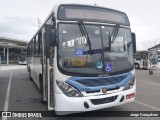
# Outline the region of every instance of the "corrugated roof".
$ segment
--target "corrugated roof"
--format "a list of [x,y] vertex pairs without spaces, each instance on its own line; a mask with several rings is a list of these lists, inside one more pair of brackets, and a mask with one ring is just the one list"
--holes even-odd
[[27,46],[27,42],[22,40],[12,39],[13,38],[0,37],[0,47],[13,48],[26,48]]

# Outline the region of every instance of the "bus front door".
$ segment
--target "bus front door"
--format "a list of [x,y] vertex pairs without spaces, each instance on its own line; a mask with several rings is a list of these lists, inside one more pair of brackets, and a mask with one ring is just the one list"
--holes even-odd
[[54,110],[54,90],[53,85],[54,87],[53,83],[54,85],[53,78],[54,78],[53,75],[54,68],[53,66],[54,50],[54,45],[53,47],[51,43],[50,45],[51,37],[50,39],[51,30],[53,26],[49,25],[46,24],[45,27],[45,32],[44,37],[45,35],[44,44],[44,52],[45,56],[44,57],[45,60],[44,65],[45,63],[44,67],[45,79],[45,84],[44,89],[45,87],[45,93],[47,100],[48,110]]

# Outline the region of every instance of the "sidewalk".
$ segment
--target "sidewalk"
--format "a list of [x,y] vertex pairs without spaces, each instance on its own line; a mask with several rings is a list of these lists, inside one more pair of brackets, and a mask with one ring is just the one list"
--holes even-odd
[[10,64],[12,65],[0,65],[0,71],[9,70],[22,69],[24,69],[28,66],[24,65],[14,65]]

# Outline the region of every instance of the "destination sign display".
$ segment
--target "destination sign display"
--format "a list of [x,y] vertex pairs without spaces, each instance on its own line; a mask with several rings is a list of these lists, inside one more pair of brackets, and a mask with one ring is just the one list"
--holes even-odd
[[61,20],[67,20],[71,21],[75,20],[73,21],[81,20],[93,22],[101,22],[116,23],[129,26],[130,25],[129,22],[127,15],[125,13],[114,10],[109,9],[105,8],[90,6],[71,5],[62,5],[59,7],[58,14],[58,19]]

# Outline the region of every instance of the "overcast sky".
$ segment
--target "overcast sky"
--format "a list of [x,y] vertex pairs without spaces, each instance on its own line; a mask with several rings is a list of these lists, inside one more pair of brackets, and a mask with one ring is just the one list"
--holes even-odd
[[140,50],[146,49],[155,45],[156,44],[160,44],[160,1],[158,0],[56,0],[58,1],[52,0],[0,0],[0,36],[2,37],[6,37],[23,40],[28,41],[29,41],[38,28],[37,22],[37,18],[41,19],[43,22],[47,16],[56,3],[75,3],[90,4],[94,5],[95,2],[97,5],[115,9],[125,12],[128,16],[131,24],[132,32],[135,32],[137,37],[137,44],[138,50],[142,49]]

